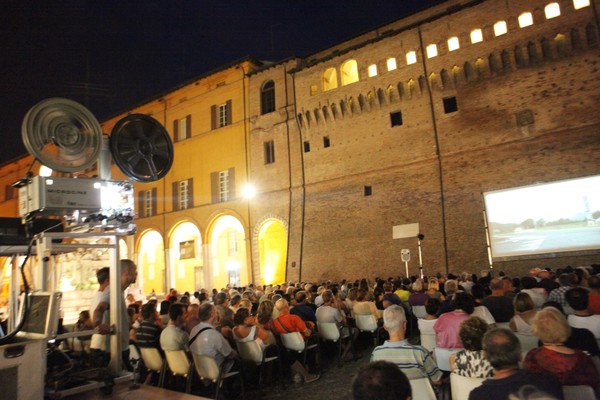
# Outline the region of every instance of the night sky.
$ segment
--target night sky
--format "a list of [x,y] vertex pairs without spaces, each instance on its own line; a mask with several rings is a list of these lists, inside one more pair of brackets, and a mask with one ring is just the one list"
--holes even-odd
[[21,140],[21,125],[26,112],[39,101],[51,97],[66,97],[85,105],[100,121],[188,80],[246,56],[264,60],[278,61],[292,56],[302,57],[436,3],[441,0],[334,1],[282,0],[211,1],[199,0],[149,0],[139,1],[117,0],[0,0],[0,132],[3,148],[0,158],[1,164],[27,153]]

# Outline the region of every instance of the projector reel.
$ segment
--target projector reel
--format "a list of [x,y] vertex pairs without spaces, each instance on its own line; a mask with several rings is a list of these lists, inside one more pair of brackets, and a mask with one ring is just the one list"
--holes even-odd
[[22,136],[23,142],[28,152],[46,166],[56,171],[68,173],[84,170],[92,166],[97,160],[101,149],[102,135],[101,127],[92,113],[79,103],[63,98],[51,98],[42,101],[30,109],[24,119],[22,126]]
[[162,125],[153,118],[142,114],[132,114],[118,121],[111,132],[110,145],[112,157],[123,173],[132,179],[141,182],[151,182],[162,178],[169,172],[173,162],[173,147],[170,137]]

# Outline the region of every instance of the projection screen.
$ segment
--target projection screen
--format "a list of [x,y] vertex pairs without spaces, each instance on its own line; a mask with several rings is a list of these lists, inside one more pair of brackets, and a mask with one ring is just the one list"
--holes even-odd
[[594,176],[487,192],[483,193],[492,255],[492,259],[499,259],[546,254],[600,250],[600,175]]

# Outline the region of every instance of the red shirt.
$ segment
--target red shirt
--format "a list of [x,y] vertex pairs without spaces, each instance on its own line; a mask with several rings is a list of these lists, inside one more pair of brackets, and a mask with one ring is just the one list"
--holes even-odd
[[589,293],[589,300],[588,311],[592,314],[600,314],[600,294],[593,293]]
[[270,322],[270,328],[276,332],[282,334],[292,332],[303,332],[308,329],[305,323],[301,318],[296,315],[290,314],[279,316],[279,317]]
[[565,354],[557,352],[543,346],[533,349],[528,352],[523,362],[523,368],[531,371],[549,374],[553,376],[563,385],[589,385],[597,391],[597,387],[600,377],[596,368],[591,358],[581,351],[577,350],[574,354]]

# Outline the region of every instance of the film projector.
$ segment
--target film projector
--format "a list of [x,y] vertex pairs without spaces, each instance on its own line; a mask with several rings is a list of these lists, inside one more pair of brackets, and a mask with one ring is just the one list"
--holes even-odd
[[[133,185],[131,181],[117,181],[111,179],[111,158],[123,173],[134,182],[152,182],[160,179],[167,174],[173,164],[173,146],[169,135],[160,123],[147,115],[133,114],[119,120],[112,130],[109,139],[103,135],[99,124],[91,112],[77,102],[61,98],[50,98],[42,101],[30,109],[24,119],[22,129],[23,143],[30,154],[42,164],[61,175],[55,177],[29,176],[17,182],[19,189],[19,212],[22,217],[49,216],[63,217],[68,228],[111,228],[134,231],[134,200]],[[91,170],[95,163],[97,167],[97,176],[91,178],[71,175]]]
[[[94,248],[110,246],[111,283],[110,292],[111,304],[118,304],[123,296],[119,281],[119,269],[111,266],[119,264],[118,237],[135,233],[134,182],[152,182],[163,178],[171,168],[173,161],[173,144],[168,134],[161,124],[150,116],[139,114],[128,115],[117,122],[109,135],[105,135],[93,114],[79,103],[64,98],[49,98],[35,105],[25,115],[22,126],[22,138],[27,151],[44,166],[52,170],[50,176],[35,176],[30,172],[12,185],[19,189],[19,213],[24,221],[29,243],[35,242],[39,268],[32,274],[37,292],[30,293],[22,270],[27,301],[20,301],[21,311],[12,313],[18,316],[13,331],[0,338],[0,386],[7,398],[16,399],[58,398],[92,389],[111,389],[114,383],[133,380],[131,373],[123,374],[120,363],[119,326],[115,335],[110,336],[111,364],[103,371],[109,378],[91,379],[85,375],[85,361],[76,366],[72,358],[65,364],[69,368],[60,368],[61,362],[56,363],[51,359],[69,359],[65,352],[51,344],[67,341],[89,331],[60,334],[58,318],[62,295],[59,291],[60,272],[45,267],[49,255],[58,254],[87,246]],[[62,243],[63,239],[76,239],[93,237],[111,238],[102,244]],[[111,179],[111,160],[128,179],[118,180]],[[120,307],[110,307],[110,324],[121,320]],[[11,297],[12,304],[16,304],[19,293],[18,283]],[[75,381],[84,383],[73,387]]]

